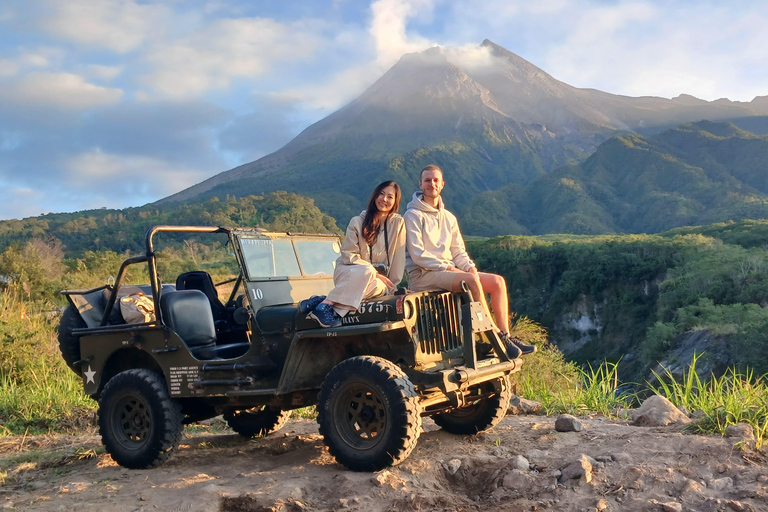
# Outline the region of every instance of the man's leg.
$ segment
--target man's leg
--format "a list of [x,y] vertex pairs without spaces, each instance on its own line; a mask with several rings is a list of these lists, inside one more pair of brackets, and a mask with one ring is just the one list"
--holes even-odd
[[509,306],[506,282],[502,276],[495,274],[480,272],[478,274],[481,286],[485,293],[490,294],[492,310],[496,319],[496,323],[501,332],[507,334],[509,333]]
[[454,274],[452,287],[449,291],[458,292],[462,290],[461,285],[462,282],[466,282],[474,300],[480,302],[491,319],[490,312],[485,296],[485,293],[480,279],[479,274],[475,274],[461,271],[455,271],[450,273]]
[[[467,276],[476,277],[476,281],[480,286],[480,295],[482,298],[482,302],[487,312],[487,304],[485,301],[485,292],[491,295],[491,304],[496,321],[497,326],[503,335],[504,339],[512,343],[520,350],[522,354],[528,354],[536,351],[535,345],[528,345],[515,338],[509,337],[509,307],[507,287],[504,279],[501,275],[479,272],[477,275],[469,273],[461,273]],[[471,290],[472,285],[467,281]],[[474,290],[473,295],[477,297]]]

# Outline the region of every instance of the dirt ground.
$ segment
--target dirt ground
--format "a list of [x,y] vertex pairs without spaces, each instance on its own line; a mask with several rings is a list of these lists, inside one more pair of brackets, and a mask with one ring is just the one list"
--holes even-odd
[[[676,511],[768,511],[768,466],[764,454],[734,447],[732,439],[679,433],[675,428],[643,428],[599,417],[585,420],[582,432],[556,433],[552,416],[509,416],[493,430],[471,437],[455,437],[440,430],[431,420],[425,419],[424,431],[414,452],[399,466],[376,473],[353,473],[336,463],[325,448],[314,421],[292,420],[283,430],[268,437],[248,440],[232,434],[201,431],[185,434],[180,451],[164,466],[150,470],[128,470],[117,466],[101,448],[99,436],[13,437],[0,440],[1,474],[0,507],[8,510],[107,512],[134,511],[362,511],[367,512],[537,510],[578,511]],[[583,477],[558,483],[559,470],[578,459],[582,453],[596,460],[591,482]],[[521,464],[518,454],[528,459],[528,469],[513,469]]]

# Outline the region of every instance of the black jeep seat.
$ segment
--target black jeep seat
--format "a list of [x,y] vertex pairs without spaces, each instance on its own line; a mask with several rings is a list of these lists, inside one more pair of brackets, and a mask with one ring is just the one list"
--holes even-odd
[[204,293],[209,302],[215,323],[224,322],[229,322],[229,316],[226,308],[220,300],[217,293],[210,274],[204,271],[191,271],[178,276],[176,282],[176,290],[198,290]]
[[160,302],[160,308],[164,324],[174,331],[188,347],[195,358],[202,360],[235,358],[245,354],[250,347],[250,343],[238,343],[223,345],[216,345],[216,334],[213,317],[208,299],[202,291],[196,290],[183,290],[163,293]]

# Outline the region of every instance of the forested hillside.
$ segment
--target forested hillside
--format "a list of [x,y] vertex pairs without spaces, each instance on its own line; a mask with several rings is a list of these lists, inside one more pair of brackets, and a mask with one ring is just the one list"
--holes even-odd
[[483,193],[471,202],[464,213],[463,224],[466,232],[486,235],[563,233],[586,234],[630,233],[654,233],[680,226],[707,224],[731,220],[768,217],[768,137],[744,131],[731,124],[702,121],[681,126],[654,136],[631,134],[609,139],[581,164],[562,167],[525,185],[516,184]]
[[[693,351],[706,352],[701,369],[721,372],[730,364],[753,368],[762,373],[768,371],[768,293],[768,241],[762,235],[768,233],[768,221],[744,221],[649,235],[575,236],[559,235],[536,237],[508,236],[469,244],[470,251],[482,269],[503,274],[509,283],[512,310],[543,324],[549,330],[551,339],[571,358],[582,363],[598,363],[605,358],[620,362],[623,379],[642,382],[658,361],[673,367],[688,362]],[[693,343],[692,335],[700,334]]]
[[62,248],[67,254],[76,256],[90,250],[105,250],[121,253],[128,251],[134,254],[144,252],[144,236],[149,227],[156,225],[185,225],[247,227],[262,227],[269,230],[314,233],[341,233],[334,219],[320,211],[311,199],[287,192],[276,192],[261,196],[250,196],[239,198],[213,198],[202,203],[166,206],[161,208],[149,206],[119,210],[104,209],[62,214],[51,214],[19,220],[0,221],[0,251],[13,244],[22,244],[30,240],[55,240],[63,244]]

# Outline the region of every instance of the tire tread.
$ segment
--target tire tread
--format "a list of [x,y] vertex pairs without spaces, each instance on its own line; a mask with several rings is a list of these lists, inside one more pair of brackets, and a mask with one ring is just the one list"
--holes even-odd
[[[120,373],[108,381],[101,395],[99,402],[98,424],[103,443],[116,462],[122,466],[132,469],[146,469],[161,465],[173,455],[177,450],[183,434],[183,416],[180,405],[170,397],[165,381],[155,372],[147,369],[132,369]],[[162,429],[160,437],[152,441],[152,445],[142,455],[131,458],[124,457],[115,447],[112,442],[109,423],[110,419],[104,417],[104,411],[111,396],[123,387],[132,385],[136,387],[145,386],[154,396],[158,401],[161,413],[157,427]]]
[[[417,444],[421,431],[421,410],[418,400],[418,394],[412,382],[398,366],[386,359],[374,356],[358,356],[341,362],[331,370],[323,383],[318,399],[318,415],[319,431],[329,449],[329,453],[350,469],[356,471],[374,471],[398,464],[407,458]],[[361,460],[349,457],[344,451],[346,447],[339,447],[332,440],[331,424],[324,406],[330,395],[332,386],[339,377],[349,375],[372,375],[381,377],[387,392],[398,398],[398,402],[393,403],[391,422],[399,428],[393,434],[396,438],[393,449],[370,460]]]

